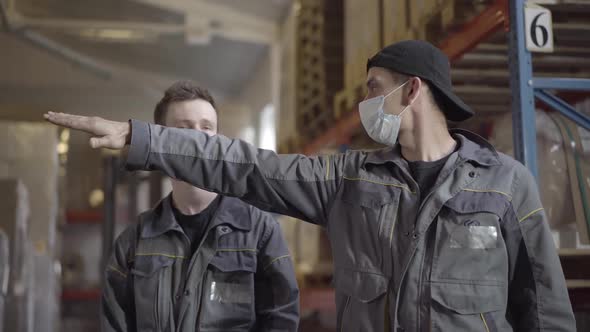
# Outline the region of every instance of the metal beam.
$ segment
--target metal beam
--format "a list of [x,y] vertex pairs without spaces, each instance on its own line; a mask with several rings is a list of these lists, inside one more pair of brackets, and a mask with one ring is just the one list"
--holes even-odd
[[474,77],[482,79],[491,78],[496,78],[509,79],[509,73],[507,69],[499,69],[501,68],[496,69],[492,68],[488,69],[472,69],[454,68],[451,73],[453,80],[458,79],[472,78]]
[[532,84],[532,61],[530,52],[526,50],[524,14],[524,0],[512,0],[510,4],[509,60],[511,76],[510,85],[513,95],[512,105],[513,123],[513,144],[515,157],[525,165],[536,178],[537,174],[536,137],[536,129],[534,99]]
[[163,34],[172,34],[183,33],[185,30],[185,24],[163,23],[152,22],[124,21],[101,20],[73,19],[69,18],[65,19],[59,18],[42,18],[15,16],[11,18],[15,25],[32,28],[47,29],[72,30],[104,29],[115,30],[122,30],[139,31],[148,33]]
[[[584,47],[580,47],[566,46],[555,45],[554,50],[554,54],[565,54],[590,55],[590,49]],[[508,51],[508,45],[504,44],[483,43],[478,45],[475,49],[476,52],[480,51],[485,52],[495,52],[499,53],[503,55]]]
[[451,36],[441,43],[440,47],[443,51],[448,56],[451,61],[455,60],[476,46],[480,42],[494,33],[504,26],[506,22],[506,0],[496,0],[493,4],[461,28],[461,31]]
[[536,77],[532,79],[532,86],[536,89],[556,89],[560,90],[581,91],[590,91],[590,79],[564,78],[556,78]]
[[506,66],[508,62],[508,57],[504,54],[497,54],[477,53],[473,52],[464,55],[461,60],[458,64],[462,67],[471,66],[485,66],[489,67],[496,66]]
[[[582,71],[574,73],[568,73],[569,78],[562,78],[565,72],[537,70],[537,73],[541,73],[544,77],[533,78],[533,88],[553,89],[574,90],[590,90],[590,79],[585,79],[590,76],[590,71]],[[494,68],[485,69],[471,68],[454,68],[451,73],[454,82],[457,80],[475,80],[488,81],[491,79],[509,79],[510,73],[507,68],[503,69],[494,67]]]
[[586,32],[586,31],[590,32],[590,24],[582,23],[553,23],[553,29],[556,30],[565,30],[578,31],[582,30],[582,32]]
[[540,100],[552,108],[558,111],[568,118],[573,121],[580,126],[590,131],[590,117],[580,112],[575,109],[565,101],[558,97],[546,91],[542,90],[535,90],[535,96]]
[[458,94],[459,96],[464,102],[473,107],[475,104],[486,105],[511,105],[511,95],[492,95],[484,94],[480,95]]
[[498,95],[506,95],[506,96],[511,94],[511,90],[506,87],[498,87],[478,85],[460,85],[453,88],[454,92],[458,94],[475,94]]
[[479,114],[484,114],[488,115],[493,114],[505,114],[510,112],[510,105],[509,103],[505,103],[504,105],[499,104],[495,105],[484,105],[472,104],[470,105],[475,112]]
[[[562,69],[566,66],[570,65],[574,65],[578,68],[590,68],[590,60],[574,56],[560,56],[545,54],[540,54],[535,56],[534,63],[537,68],[549,68]],[[501,54],[473,53],[465,54],[459,64],[461,67],[476,66],[484,66],[488,67],[497,66],[506,66],[508,62],[508,56]]]

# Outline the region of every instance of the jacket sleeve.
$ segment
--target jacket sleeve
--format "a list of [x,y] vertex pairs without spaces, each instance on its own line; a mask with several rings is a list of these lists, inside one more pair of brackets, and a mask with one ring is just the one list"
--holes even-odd
[[160,170],[169,176],[189,183],[200,188],[229,196],[237,197],[261,209],[291,216],[321,225],[325,224],[334,195],[337,190],[342,177],[345,155],[314,157],[308,157],[301,155],[279,155],[269,150],[259,149],[245,142],[220,135],[210,136],[197,130],[169,128],[131,120],[132,136],[127,159],[127,169],[132,170]]
[[521,166],[513,184],[513,203],[507,210],[504,222],[506,229],[505,239],[507,246],[510,264],[508,304],[508,316],[512,323],[515,331],[576,331],[575,319],[569,298],[564,276],[547,220],[546,214],[542,208],[535,180],[528,170]]
[[256,331],[297,331],[299,319],[299,291],[291,258],[281,232],[280,226],[268,213],[262,213],[262,218],[266,220],[267,227],[258,255],[258,266],[255,279]]
[[112,254],[106,266],[102,293],[101,306],[101,331],[106,332],[132,332],[136,331],[135,322],[135,311],[133,291],[133,280],[131,275],[129,266],[130,250],[134,250],[135,236],[135,227],[132,226],[123,232],[118,238],[115,243]]

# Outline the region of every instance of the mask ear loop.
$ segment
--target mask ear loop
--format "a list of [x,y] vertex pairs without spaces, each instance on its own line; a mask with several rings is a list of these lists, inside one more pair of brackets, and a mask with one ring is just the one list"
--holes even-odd
[[393,93],[400,89],[404,86],[410,81],[408,80],[406,80],[403,84],[399,86],[386,95],[385,94],[384,99],[386,98]]
[[402,116],[405,111],[406,113],[406,110],[412,105],[407,105],[397,116],[397,117],[401,117]]
[[[404,86],[409,82],[409,79],[408,79],[401,85],[393,90],[384,97],[384,100],[390,95],[396,91],[400,89]],[[401,117],[403,113],[407,110],[410,105],[408,105],[397,115],[394,116]]]

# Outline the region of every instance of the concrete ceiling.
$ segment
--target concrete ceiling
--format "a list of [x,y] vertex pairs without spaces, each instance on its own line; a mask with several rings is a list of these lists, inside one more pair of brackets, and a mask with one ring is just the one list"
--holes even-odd
[[[30,0],[7,0],[7,9],[14,33],[36,44],[44,47],[49,43],[52,55],[68,58],[81,56],[83,61],[73,60],[83,70],[104,72],[105,76],[118,76],[112,71],[115,66],[160,77],[165,81],[180,79],[192,79],[209,88],[218,99],[231,98],[239,94],[269,51],[269,44],[276,36],[278,25],[291,5],[291,0],[103,0],[49,0],[41,2]],[[14,84],[0,78],[0,84]],[[152,83],[148,80],[140,83]]]
[[46,35],[61,44],[80,52],[102,60],[126,66],[142,71],[184,79],[192,79],[216,92],[217,96],[231,97],[237,95],[242,89],[255,70],[260,60],[268,51],[268,46],[240,41],[232,41],[219,37],[213,37],[207,45],[187,45],[183,37],[174,35],[161,39],[154,43],[98,43],[63,34],[51,33]]

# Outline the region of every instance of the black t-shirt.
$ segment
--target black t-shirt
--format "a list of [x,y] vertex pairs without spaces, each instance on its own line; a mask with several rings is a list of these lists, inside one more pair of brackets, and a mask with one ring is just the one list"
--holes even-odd
[[[453,153],[449,153],[449,154],[441,159],[434,161],[408,161],[409,168],[412,176],[417,183],[420,189],[420,200],[422,201],[431,192],[440,172],[451,155]],[[458,143],[457,146],[453,152],[458,148]]]
[[199,213],[194,215],[186,215],[173,206],[173,212],[177,222],[180,225],[190,241],[191,247],[191,255],[195,253],[207,229],[209,223],[213,217],[219,205],[221,195],[213,200],[209,206]]

